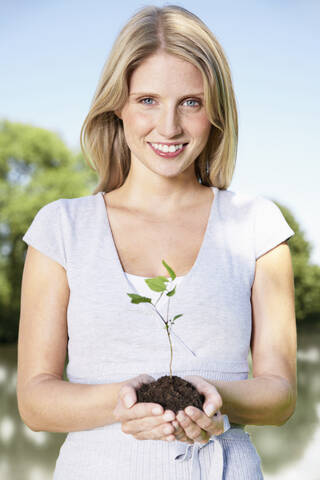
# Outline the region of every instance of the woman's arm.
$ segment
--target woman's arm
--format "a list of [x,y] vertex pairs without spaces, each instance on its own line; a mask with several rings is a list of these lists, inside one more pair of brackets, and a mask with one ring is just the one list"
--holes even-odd
[[68,336],[67,331],[67,309],[69,298],[69,288],[65,270],[62,266],[29,245],[26,257],[22,280],[18,349],[17,396],[19,413],[25,424],[35,431],[67,432],[93,428],[117,421],[113,415],[119,391],[124,382],[98,385],[78,384],[72,383],[62,380],[66,356]]
[[244,424],[263,425],[282,425],[291,417],[295,410],[297,395],[296,362],[297,341],[294,296],[294,278],[290,250],[287,244],[284,242],[257,259],[255,277],[252,289],[251,301],[252,305],[252,335],[251,339],[252,373],[254,378],[246,380],[228,382],[224,381],[210,381],[218,390],[223,400],[223,405],[221,412],[227,414],[231,422]]
[[247,425],[274,425],[279,426],[284,424],[291,417],[294,412],[296,399],[296,395],[291,386],[286,379],[280,376],[265,375],[246,380],[232,381],[216,381],[206,380],[217,388],[223,400],[223,406],[220,410],[222,414],[227,414],[230,422]]
[[38,431],[59,432],[64,433],[91,429],[113,423],[118,421],[114,416],[113,412],[117,402],[119,391],[125,382],[105,384],[82,384],[72,383],[53,376],[44,374],[34,378],[26,385],[24,389],[19,391],[19,409],[20,415],[24,423],[33,431]]

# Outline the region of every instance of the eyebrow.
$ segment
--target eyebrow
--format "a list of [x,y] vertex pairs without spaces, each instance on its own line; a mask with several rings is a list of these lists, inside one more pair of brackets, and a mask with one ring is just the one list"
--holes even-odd
[[[137,95],[146,96],[159,97],[161,96],[155,93],[149,92],[134,92],[129,95],[130,96]],[[190,97],[197,96],[204,96],[204,93],[202,92],[198,92],[200,93],[192,93],[184,95],[181,97],[180,98]]]

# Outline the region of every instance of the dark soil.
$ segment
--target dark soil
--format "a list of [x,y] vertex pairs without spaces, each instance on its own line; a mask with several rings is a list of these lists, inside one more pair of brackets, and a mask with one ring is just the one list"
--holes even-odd
[[172,379],[170,376],[163,376],[151,383],[143,384],[140,388],[136,390],[137,398],[137,402],[150,402],[159,404],[166,410],[171,410],[176,414],[188,406],[194,406],[201,410],[202,410],[205,399],[204,395],[199,393],[193,385],[180,377],[172,375]]

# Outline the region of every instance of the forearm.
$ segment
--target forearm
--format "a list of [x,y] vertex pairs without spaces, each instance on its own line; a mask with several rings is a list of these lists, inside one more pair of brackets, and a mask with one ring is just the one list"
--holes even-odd
[[84,384],[72,383],[50,376],[49,376],[28,385],[22,395],[21,408],[19,407],[21,417],[25,424],[35,431],[62,432],[68,432],[85,430],[103,426],[108,424],[117,422],[113,415],[113,411],[116,405],[119,390],[125,382],[112,383],[108,384]]
[[233,381],[208,381],[218,389],[223,401],[223,406],[220,410],[222,414],[228,415],[229,422],[247,425],[275,425],[279,426],[285,423],[294,412],[296,400],[296,393],[292,388],[288,381],[284,378],[270,375],[271,376],[261,376],[245,380]]

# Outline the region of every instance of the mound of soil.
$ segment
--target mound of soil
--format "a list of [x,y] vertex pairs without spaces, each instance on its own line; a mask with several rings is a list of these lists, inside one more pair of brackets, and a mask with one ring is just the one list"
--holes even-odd
[[153,382],[147,384],[143,384],[140,388],[136,390],[137,400],[139,402],[150,402],[159,404],[166,410],[171,410],[176,414],[188,406],[194,406],[202,411],[205,399],[204,395],[199,393],[193,385],[180,377],[173,375],[171,379],[170,376],[163,376]]

